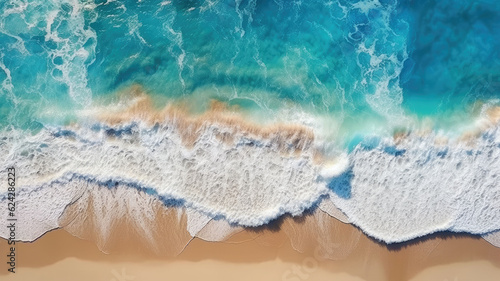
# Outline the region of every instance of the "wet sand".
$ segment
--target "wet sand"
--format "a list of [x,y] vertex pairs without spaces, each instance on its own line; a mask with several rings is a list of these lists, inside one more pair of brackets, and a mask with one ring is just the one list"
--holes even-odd
[[[105,254],[99,251],[94,243],[77,238],[60,229],[51,231],[32,243],[17,243],[17,265],[15,274],[7,272],[6,258],[3,253],[7,253],[7,244],[5,240],[1,240],[2,261],[1,280],[107,280],[111,281],[140,280],[326,280],[460,280],[497,280],[500,275],[500,250],[479,237],[442,234],[436,234],[421,240],[387,247],[361,234],[356,246],[345,259],[333,261],[323,259],[313,250],[300,253],[293,249],[289,240],[282,230],[278,231],[258,233],[247,231],[240,232],[225,242],[207,242],[197,238],[193,239],[179,256],[172,258],[163,258],[142,251],[133,245],[133,241],[129,241],[120,254]],[[346,229],[355,228],[350,225],[345,225]]]

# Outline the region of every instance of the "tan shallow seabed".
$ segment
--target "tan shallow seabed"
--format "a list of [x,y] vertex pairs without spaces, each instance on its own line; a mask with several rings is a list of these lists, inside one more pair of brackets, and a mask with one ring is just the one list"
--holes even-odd
[[[193,239],[182,253],[176,257],[170,258],[159,257],[138,247],[137,241],[122,241],[120,253],[106,254],[101,252],[94,243],[74,237],[64,230],[51,231],[32,243],[17,243],[17,265],[15,274],[7,272],[6,258],[3,253],[7,253],[7,242],[1,239],[2,260],[3,268],[0,272],[0,280],[69,280],[80,281],[100,280],[107,281],[178,280],[370,280],[447,280],[451,281],[476,280],[499,280],[500,272],[500,250],[482,239],[470,236],[434,235],[422,240],[391,247],[377,243],[362,234],[358,236],[359,230],[350,225],[339,222],[337,237],[345,241],[352,240],[348,237],[356,236],[356,246],[344,256],[339,255],[337,260],[326,260],[320,257],[317,248],[311,248],[302,253],[293,249],[284,230],[247,230],[237,233],[225,242],[207,242],[197,238]],[[308,222],[303,220],[285,219],[281,228],[294,228],[299,232],[304,230]],[[333,244],[334,250],[341,250],[342,245]],[[302,242],[308,242],[308,237],[302,236]],[[310,233],[310,238],[316,234]]]

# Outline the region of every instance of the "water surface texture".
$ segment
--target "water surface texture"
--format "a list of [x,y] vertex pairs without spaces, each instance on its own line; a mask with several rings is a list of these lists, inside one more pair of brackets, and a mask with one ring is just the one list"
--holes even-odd
[[[377,0],[365,1],[205,0],[163,1],[147,0],[9,0],[0,2],[0,168],[17,167],[19,215],[34,219],[21,221],[20,239],[31,240],[62,223],[58,220],[68,205],[99,189],[135,189],[164,203],[165,208],[180,208],[192,215],[187,225],[191,234],[212,219],[224,220],[236,226],[260,226],[287,213],[297,217],[310,208],[319,208],[333,216],[357,224],[366,234],[387,242],[400,242],[441,230],[493,235],[500,227],[500,2],[492,0],[462,1],[407,1]],[[97,227],[105,229],[113,222],[105,215]],[[123,206],[119,204],[105,207],[118,214]],[[4,190],[0,200],[8,200]]]

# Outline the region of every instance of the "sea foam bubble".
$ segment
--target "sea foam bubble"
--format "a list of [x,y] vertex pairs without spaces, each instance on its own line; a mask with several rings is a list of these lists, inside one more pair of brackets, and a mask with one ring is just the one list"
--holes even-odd
[[[244,121],[239,115],[216,103],[205,114],[193,115],[172,106],[156,111],[139,95],[138,102],[115,114],[110,108],[91,122],[87,120],[77,125],[47,127],[33,135],[4,130],[1,140],[2,170],[13,165],[18,172],[18,216],[34,218],[21,223],[18,239],[32,241],[47,231],[61,226],[60,217],[76,202],[90,192],[99,193],[100,189],[137,191],[148,194],[160,201],[166,208],[183,210],[173,212],[186,218],[178,221],[190,237],[202,232],[213,219],[229,224],[222,233],[204,232],[209,240],[228,236],[237,227],[254,227],[264,225],[285,214],[300,216],[308,209],[317,207],[329,215],[358,226],[369,235],[389,243],[404,241],[442,230],[486,235],[500,229],[500,188],[497,177],[500,172],[500,132],[495,123],[495,108],[485,115],[491,122],[475,135],[472,141],[438,142],[439,137],[432,132],[426,135],[410,134],[393,139],[382,139],[374,146],[358,145],[351,153],[339,154],[335,159],[327,160],[320,154],[313,130],[299,125],[277,125],[261,126]],[[129,191],[113,192],[113,199],[79,203],[97,209],[110,209],[94,223],[104,238],[109,236],[105,229],[117,218],[111,212],[135,218],[121,202]],[[133,212],[140,212],[141,208],[136,206]],[[4,193],[0,201],[8,200]],[[6,237],[5,229],[0,236]]]

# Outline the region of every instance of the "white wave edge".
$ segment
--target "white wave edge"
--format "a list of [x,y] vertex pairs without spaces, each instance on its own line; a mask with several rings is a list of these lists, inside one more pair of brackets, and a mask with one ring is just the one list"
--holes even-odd
[[397,243],[407,241],[440,231],[462,232],[483,235],[500,229],[500,129],[496,127],[484,131],[472,146],[464,143],[456,143],[449,145],[436,144],[437,137],[433,135],[410,137],[396,145],[393,139],[383,139],[377,147],[372,149],[365,149],[359,146],[350,155],[351,171],[349,196],[335,192],[335,187],[330,194],[330,200],[348,217],[350,222],[361,228],[367,235],[387,243]]
[[[383,140],[378,148],[367,150],[357,148],[349,157],[354,176],[351,181],[352,196],[347,199],[325,188],[325,183],[317,180],[322,168],[307,162],[309,158],[279,156],[281,161],[289,161],[288,170],[300,172],[305,167],[308,171],[305,183],[299,185],[297,194],[308,194],[307,200],[291,199],[284,194],[275,201],[267,201],[273,212],[268,212],[264,207],[257,220],[247,207],[256,207],[246,202],[230,212],[225,212],[224,205],[216,205],[213,210],[193,199],[189,206],[208,215],[204,221],[209,222],[210,216],[225,216],[230,222],[250,226],[261,225],[287,212],[299,216],[305,208],[312,206],[322,195],[329,193],[331,202],[342,211],[328,212],[323,202],[319,208],[331,215],[345,213],[339,220],[357,225],[368,235],[388,243],[402,242],[443,230],[476,234],[486,234],[500,229],[500,215],[499,204],[500,194],[498,181],[476,181],[473,189],[463,185],[464,178],[450,172],[459,165],[469,179],[482,175],[499,176],[500,142],[498,127],[484,132],[474,148],[458,145],[450,146],[436,145],[434,135],[410,138],[397,146],[390,140]],[[178,190],[171,191],[138,176],[129,168],[122,172],[122,176],[111,177],[98,171],[115,171],[115,169],[102,169],[102,163],[116,167],[108,161],[94,163],[93,160],[104,159],[103,148],[116,152],[122,148],[136,157],[141,157],[126,147],[132,146],[143,151],[156,146],[149,145],[167,142],[163,148],[182,147],[181,141],[170,128],[160,128],[161,137],[150,130],[142,132],[140,145],[134,144],[133,135],[108,141],[103,131],[97,132],[80,128],[77,135],[86,142],[63,137],[54,137],[53,132],[44,131],[22,143],[23,151],[11,148],[22,146],[18,143],[0,146],[4,157],[4,168],[15,165],[22,176],[17,183],[26,188],[20,193],[33,194],[41,191],[36,200],[18,198],[22,209],[22,202],[29,203],[28,211],[19,213],[20,217],[30,217],[32,222],[23,229],[32,233],[20,233],[19,240],[32,241],[51,229],[58,228],[57,217],[61,215],[64,208],[78,197],[78,191],[70,192],[68,188],[57,188],[50,197],[42,192],[51,188],[39,188],[55,177],[61,178],[62,171],[72,170],[74,160],[90,162],[93,170],[92,177],[101,181],[121,181],[125,178],[133,178],[140,186],[154,186],[159,195],[186,200]],[[260,150],[269,150],[258,154],[256,158],[264,160],[275,159],[278,153],[268,146],[264,145],[251,148],[241,144],[241,155],[251,157]],[[210,127],[199,139],[202,146],[214,146],[213,150],[228,151],[239,148],[230,148],[214,140]],[[184,148],[178,153],[180,161],[192,157],[205,157],[205,163],[213,164],[213,155],[195,154],[196,148],[189,150]],[[55,153],[42,153],[35,157],[29,151],[40,151],[40,145],[56,146]],[[415,177],[421,182],[411,188],[401,188],[400,179],[414,181]],[[202,229],[205,224],[194,218],[195,225],[189,231],[192,235]],[[401,156],[396,156],[383,150],[391,147],[406,152]],[[451,173],[451,177],[446,178],[453,188],[436,188],[443,183],[443,176]],[[88,146],[99,147],[94,159],[86,154]],[[316,185],[313,193],[304,193],[312,181]],[[422,176],[430,170],[441,176],[428,177]],[[287,209],[273,205],[283,199]],[[73,151],[77,159],[64,157]],[[277,194],[272,187],[268,194]],[[8,237],[4,229],[0,236]],[[39,165],[47,162],[55,165]],[[258,168],[254,164],[248,168]],[[235,198],[243,198],[239,193]],[[478,203],[477,197],[484,201]]]
[[[52,182],[67,183],[74,177],[83,177],[92,181],[122,183],[153,189],[159,196],[185,201],[185,206],[196,210],[211,217],[224,217],[228,222],[244,226],[260,226],[281,215],[287,213],[298,215],[313,205],[320,196],[326,194],[327,190],[317,177],[319,166],[312,164],[312,150],[304,150],[301,155],[284,155],[271,140],[260,140],[245,136],[237,136],[236,145],[228,145],[216,138],[216,134],[225,129],[214,125],[209,126],[202,132],[192,148],[185,148],[179,135],[173,127],[168,125],[152,128],[139,124],[114,128],[112,132],[127,131],[123,135],[110,137],[108,129],[83,128],[77,129],[43,130],[36,135],[18,139],[10,143],[4,143],[0,148],[4,157],[2,168],[14,166],[18,175],[17,182],[19,194],[48,189]],[[62,208],[69,200],[62,200],[44,208],[37,209],[52,212],[51,208]],[[50,218],[51,226],[56,227],[55,220]],[[50,200],[58,201],[55,197]],[[40,224],[47,223],[41,220]]]

